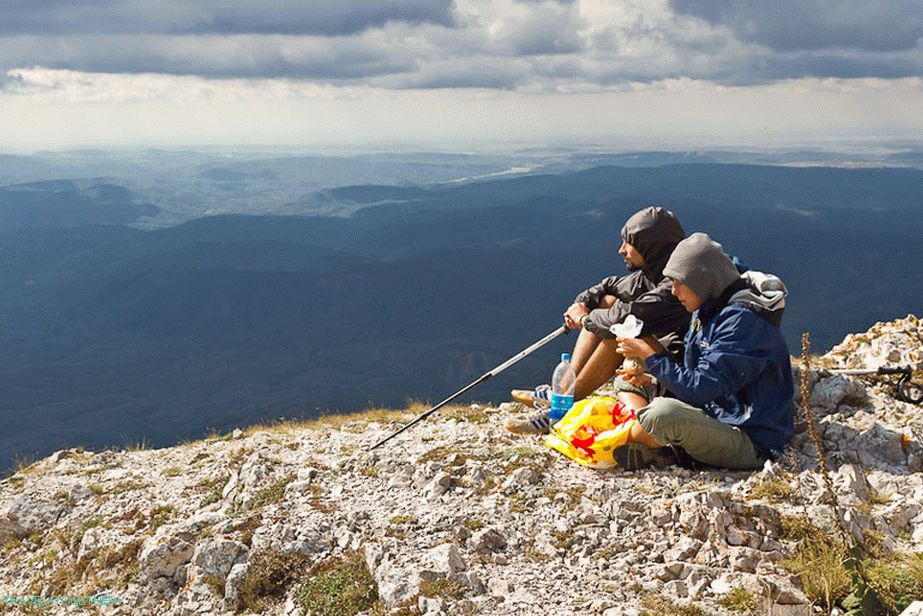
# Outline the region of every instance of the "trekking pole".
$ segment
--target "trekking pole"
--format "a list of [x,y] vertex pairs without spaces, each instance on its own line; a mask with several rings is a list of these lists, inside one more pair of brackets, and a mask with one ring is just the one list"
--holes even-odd
[[893,385],[893,396],[897,399],[909,403],[918,405],[923,404],[923,386],[913,382],[913,369],[909,366],[904,367],[868,369],[833,369],[828,372],[850,376],[870,377],[877,376],[897,376],[897,380]]
[[426,418],[448,403],[480,384],[499,374],[564,333],[570,331],[562,326],[483,375],[478,379],[455,393],[427,411],[419,415],[415,419],[392,434],[379,441],[368,450],[373,450]]

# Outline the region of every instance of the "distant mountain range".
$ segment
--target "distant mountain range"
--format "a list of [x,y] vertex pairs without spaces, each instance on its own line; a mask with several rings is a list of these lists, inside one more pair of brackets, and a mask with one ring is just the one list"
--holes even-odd
[[[130,227],[136,220],[157,215],[157,208],[112,179],[44,182],[0,187],[0,417],[6,428],[0,435],[0,469],[14,459],[79,443],[92,447],[142,441],[164,444],[273,417],[305,416],[377,405],[403,405],[408,398],[439,400],[559,325],[561,311],[579,290],[625,268],[616,254],[620,225],[636,209],[656,202],[675,211],[688,232],[705,230],[753,268],[780,274],[791,290],[783,327],[794,354],[802,331],[809,330],[818,352],[874,322],[923,310],[923,172],[910,169],[833,169],[696,163],[649,167],[596,167],[572,173],[531,175],[475,182],[408,186],[363,184],[312,192],[338,212],[338,216],[212,216],[149,232]],[[502,399],[511,385],[528,386],[548,379],[556,355],[572,341],[549,347],[473,393],[473,399]],[[238,181],[236,174],[262,173],[254,168],[210,174],[212,181]],[[281,204],[276,211],[298,211]]]

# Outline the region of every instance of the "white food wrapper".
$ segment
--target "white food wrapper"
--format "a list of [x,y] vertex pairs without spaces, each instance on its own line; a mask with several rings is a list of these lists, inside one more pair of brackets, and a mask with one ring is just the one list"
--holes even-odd
[[[610,332],[614,335],[620,338],[635,338],[639,335],[643,328],[644,323],[639,319],[633,315],[628,315],[622,322],[610,326]],[[622,365],[622,369],[629,374],[640,374],[644,372],[644,365],[634,359],[626,358]]]
[[644,323],[634,315],[628,315],[622,322],[610,326],[610,332],[617,337],[622,338],[636,338],[642,331]]

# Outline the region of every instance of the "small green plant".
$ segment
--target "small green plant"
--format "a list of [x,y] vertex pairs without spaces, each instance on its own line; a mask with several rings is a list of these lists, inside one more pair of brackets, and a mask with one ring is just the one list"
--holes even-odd
[[150,514],[150,520],[148,524],[147,531],[148,533],[152,534],[161,526],[167,523],[169,520],[177,511],[175,507],[171,505],[159,505],[152,510]]
[[67,544],[70,549],[75,550],[80,545],[84,535],[88,530],[102,525],[102,518],[99,516],[95,516],[84,521],[75,531]]
[[169,478],[176,477],[182,473],[182,469],[177,466],[171,466],[163,470],[163,476]]
[[923,554],[919,553],[908,555],[885,554],[866,562],[866,573],[870,586],[874,588],[881,601],[896,613],[901,613],[910,603],[923,597]]
[[883,494],[874,489],[871,489],[869,495],[869,503],[873,505],[883,505],[887,504],[891,502],[891,496],[889,495]]
[[22,542],[21,538],[14,536],[10,536],[6,541],[0,548],[0,554],[5,553],[10,553],[14,551],[19,547]]
[[755,595],[746,589],[740,586],[736,586],[717,602],[723,607],[730,611],[739,612],[748,612],[757,606],[757,599]]
[[354,422],[347,422],[340,426],[340,431],[356,434],[360,434],[366,431],[368,427],[368,422],[356,421]]
[[201,503],[202,507],[212,504],[221,500],[224,486],[226,485],[229,478],[227,475],[222,475],[212,479],[208,479],[197,484],[194,488],[206,492]]
[[420,594],[426,597],[458,600],[464,597],[468,592],[465,586],[455,581],[444,578],[436,578],[438,579],[420,581]]
[[484,478],[480,485],[475,488],[474,493],[479,496],[485,495],[491,492],[497,485],[497,477],[491,474],[484,477]]
[[261,517],[258,515],[248,517],[244,520],[244,524],[240,530],[240,541],[246,545],[251,546],[253,537],[256,531],[261,526]]
[[240,590],[241,605],[245,610],[255,613],[263,613],[267,605],[281,598],[284,594],[286,588],[304,572],[308,562],[307,556],[297,553],[288,553],[277,550],[265,550],[252,555],[249,561],[250,565]]
[[545,563],[551,560],[551,556],[535,547],[534,542],[529,542],[523,551],[523,556],[527,561],[539,564]]
[[233,433],[229,432],[224,434],[222,434],[215,429],[211,429],[206,437],[205,442],[208,444],[212,444],[218,442],[225,442],[230,441],[233,437]]
[[144,451],[150,449],[150,443],[146,439],[142,438],[142,439],[137,441],[131,440],[127,441],[124,445],[124,449],[129,452]]
[[225,578],[215,575],[206,575],[201,578],[201,580],[212,592],[214,594],[220,597],[223,597],[225,593]]
[[575,510],[581,501],[586,491],[586,486],[577,486],[563,492],[567,497],[562,506],[562,513],[567,513]]
[[16,456],[13,463],[14,475],[25,475],[34,470],[37,464],[37,458],[30,456]]
[[553,530],[551,534],[554,540],[553,544],[557,549],[566,551],[572,544],[574,539],[574,535],[572,531],[568,530],[563,531],[559,530]]
[[639,616],[661,616],[666,614],[678,616],[710,616],[704,610],[692,604],[679,604],[674,602],[667,597],[653,594],[644,594],[641,599],[641,603],[642,609]]
[[458,453],[456,449],[445,446],[440,446],[426,452],[418,457],[416,461],[416,465],[421,465],[431,461],[441,462],[454,453]]
[[482,408],[473,409],[468,407],[455,407],[444,413],[445,419],[453,419],[459,422],[466,422],[478,424],[486,424],[489,418]]
[[54,594],[84,594],[79,592],[81,590],[78,586],[84,579],[92,560],[92,556],[86,556],[81,559],[66,563],[53,570],[47,581],[48,586]]
[[530,510],[529,503],[525,497],[518,493],[514,493],[509,495],[509,511],[515,513],[523,513]]
[[364,560],[359,554],[352,554],[348,558],[328,560],[315,567],[298,589],[297,600],[300,606],[305,612],[318,616],[336,616],[357,614],[372,608],[378,598],[377,585],[369,572]]
[[281,502],[284,496],[286,487],[296,479],[295,475],[289,475],[273,483],[271,486],[260,491],[255,494],[253,504],[254,508],[260,508],[264,506]]
[[389,518],[389,523],[393,525],[399,525],[411,523],[416,523],[418,520],[416,516],[410,515],[397,515]]
[[85,533],[85,531],[102,525],[102,516],[95,516],[88,519],[82,524],[81,528]]
[[764,499],[772,503],[777,503],[787,501],[795,494],[795,489],[789,484],[789,478],[787,473],[781,473],[780,475],[772,477],[761,482],[754,486],[748,498],[753,499]]
[[780,565],[798,577],[805,593],[815,604],[819,604],[828,612],[849,593],[853,585],[853,578],[847,567],[849,557],[841,543],[829,535],[814,529],[815,533],[807,534],[802,538],[798,547],[792,556],[781,561]]
[[102,495],[105,491],[103,487],[99,484],[94,483],[89,485],[88,488],[92,494],[99,496]]
[[780,536],[786,540],[799,541],[819,531],[815,526],[813,526],[804,516],[794,516],[782,515],[780,519]]
[[478,530],[484,527],[484,523],[476,518],[470,518],[465,520],[463,524],[466,529],[473,532]]
[[67,491],[61,490],[56,492],[53,496],[54,500],[62,503],[70,507],[77,505],[75,500]]
[[110,492],[112,495],[125,493],[125,492],[141,490],[145,488],[149,485],[135,479],[130,479],[117,484]]

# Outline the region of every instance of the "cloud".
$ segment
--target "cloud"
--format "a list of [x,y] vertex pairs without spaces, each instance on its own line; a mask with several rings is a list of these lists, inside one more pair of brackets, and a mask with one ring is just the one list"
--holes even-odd
[[[866,0],[782,0],[772,3],[719,0],[355,0],[306,2],[293,0],[262,4],[240,0],[147,0],[143,3],[120,0],[35,0],[12,3],[0,18],[0,72],[33,67],[91,73],[133,74],[150,73],[218,79],[288,79],[325,84],[405,89],[476,88],[553,92],[621,90],[664,80],[703,80],[725,85],[747,85],[802,78],[894,78],[923,75],[923,20],[909,18],[908,12],[918,0]],[[0,88],[14,88],[9,76]]]
[[18,37],[14,39],[0,39],[0,56],[11,62],[11,66],[32,66],[90,72],[125,73],[159,73],[179,75],[194,75],[212,78],[293,78],[324,81],[355,80],[373,76],[413,70],[416,62],[410,55],[396,51],[386,53],[387,43],[375,37],[347,37],[333,44],[327,37],[310,37],[242,35],[208,36],[180,35],[168,37],[145,35],[94,36],[86,35],[63,40],[32,37]]
[[30,0],[8,3],[0,20],[0,35],[135,34],[304,34],[334,36],[353,34],[394,21],[416,24],[433,23],[452,26],[452,0],[309,0],[279,0],[263,3],[246,0],[145,0],[141,2],[121,0]]
[[917,47],[923,34],[923,22],[919,0],[778,0],[771,2],[755,0],[670,0],[670,5],[678,14],[699,17],[713,24],[729,27],[740,40],[762,44],[779,51],[818,50],[842,48],[881,52],[909,50]]

